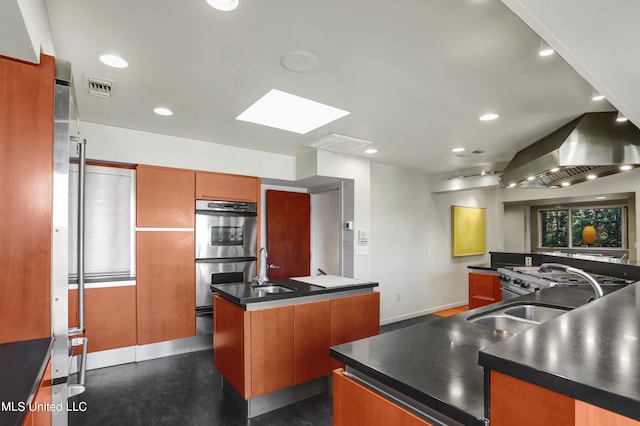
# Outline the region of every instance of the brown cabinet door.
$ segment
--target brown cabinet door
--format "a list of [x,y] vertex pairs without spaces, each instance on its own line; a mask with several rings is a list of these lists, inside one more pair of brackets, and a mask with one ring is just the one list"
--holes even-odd
[[[88,339],[88,351],[93,352],[136,345],[136,286],[124,286],[122,287],[98,288],[85,289],[85,321],[86,331],[85,335]],[[78,319],[77,314],[77,290],[69,290],[69,327],[77,326]]]
[[[331,299],[331,341],[330,345],[332,346],[368,337],[379,334],[380,310],[380,293],[375,291],[367,294]],[[343,367],[345,365],[331,358],[331,369]]]
[[294,347],[294,383],[298,384],[330,374],[330,360],[329,353],[331,329],[330,306],[329,300],[314,302],[293,305],[294,313],[293,335]]
[[260,195],[260,180],[255,177],[216,173],[198,172],[196,175],[196,199],[203,199],[231,201],[258,202]]
[[333,372],[333,425],[338,426],[365,425],[370,426],[385,426],[389,425],[400,426],[428,426],[433,424],[418,417],[371,390],[343,375],[342,369]]
[[214,336],[213,340],[214,348],[215,367],[220,373],[235,389],[245,399],[251,397],[250,356],[251,345],[249,341],[251,333],[250,324],[250,313],[242,308],[227,301],[218,296],[214,296]]
[[137,236],[137,339],[139,345],[193,336],[195,335],[195,296],[194,235],[193,231],[138,231]]
[[194,188],[195,172],[186,170],[139,165],[137,169],[136,178],[137,227],[182,228],[193,228],[195,213]]
[[473,273],[469,273],[469,309],[473,309],[482,306],[501,301],[501,291],[499,279],[499,276],[491,274]]
[[0,343],[49,337],[51,333],[50,314],[50,270],[51,258],[53,162],[52,157],[54,92],[54,58],[43,54],[38,65],[0,57],[0,180],[2,188],[0,192],[0,268],[3,276],[0,285]]
[[253,397],[287,387],[292,386],[294,382],[293,377],[293,305],[251,311],[251,396]]
[[365,294],[345,297],[341,298],[331,299],[331,346],[364,338],[379,334],[380,310],[380,293],[375,291]]

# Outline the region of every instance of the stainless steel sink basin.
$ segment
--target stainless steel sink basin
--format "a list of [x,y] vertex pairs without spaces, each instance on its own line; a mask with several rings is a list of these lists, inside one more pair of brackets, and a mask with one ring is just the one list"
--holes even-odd
[[567,312],[565,309],[536,305],[521,305],[505,310],[505,314],[541,323],[547,321]]
[[253,286],[253,289],[260,295],[270,294],[283,293],[293,292],[295,290],[286,286],[276,285],[266,285],[262,286]]
[[505,331],[514,334],[519,333],[565,313],[569,309],[561,307],[555,307],[531,304],[511,304],[498,309],[469,317],[467,320],[473,323],[489,328],[500,331]]
[[472,322],[489,328],[497,330],[505,331],[516,334],[526,330],[539,324],[538,322],[522,320],[504,315],[486,315],[470,321]]

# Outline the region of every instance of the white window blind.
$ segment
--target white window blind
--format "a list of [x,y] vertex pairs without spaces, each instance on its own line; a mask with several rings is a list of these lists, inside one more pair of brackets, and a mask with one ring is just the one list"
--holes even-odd
[[[85,182],[85,278],[114,278],[135,276],[135,233],[135,170],[111,167],[86,165]],[[77,269],[78,174],[78,165],[71,164],[69,176],[69,274],[71,280],[77,279]]]

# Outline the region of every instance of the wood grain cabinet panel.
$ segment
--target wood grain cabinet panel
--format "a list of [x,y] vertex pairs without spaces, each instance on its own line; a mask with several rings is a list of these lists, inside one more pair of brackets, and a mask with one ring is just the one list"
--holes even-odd
[[[90,288],[85,290],[85,321],[86,331],[85,335],[88,339],[88,352],[93,352],[136,345],[136,286],[124,286],[122,287],[98,288]],[[69,327],[76,327],[78,322],[77,303],[77,290],[69,290]]]
[[253,397],[294,385],[293,382],[293,306],[283,306],[281,307],[251,311],[251,396]]
[[194,260],[195,252],[193,231],[168,232],[158,231],[138,231],[137,236],[137,283],[136,287],[137,325],[137,339],[139,345],[194,336],[195,332],[195,273]]
[[[380,293],[375,291],[365,294],[345,297],[341,298],[331,299],[331,341],[330,345],[332,346],[368,337],[379,334],[380,310]],[[343,367],[345,365],[331,358],[331,369]]]
[[604,409],[578,400],[576,400],[575,403],[576,416],[575,417],[576,425],[583,426],[636,426],[640,425],[639,421],[621,415]]
[[54,128],[54,57],[42,55],[39,64],[32,64],[0,57],[0,180],[2,187],[0,194],[0,272],[0,343],[49,337],[51,333],[50,316],[50,276],[52,221],[52,151]]
[[138,165],[136,175],[136,223],[138,227],[165,228],[193,228],[195,219],[194,185],[195,179],[195,172],[187,170],[175,169],[142,165]]
[[218,296],[214,296],[214,349],[215,367],[235,389],[245,399],[251,396],[251,366],[249,360],[251,355],[250,324],[250,313]]
[[502,300],[500,283],[498,275],[491,274],[475,273],[472,272],[468,274],[469,276],[469,309],[472,309],[494,303]]
[[569,425],[582,426],[636,426],[640,425],[638,421],[550,390],[495,371],[490,372],[490,425],[495,426],[509,426],[513,425],[532,426],[546,425],[553,426],[565,426]]
[[256,177],[208,172],[196,172],[196,199],[204,199],[228,201],[258,202],[260,197],[260,180]]
[[354,425],[383,426],[391,425],[398,426],[428,426],[433,424],[418,417],[362,385],[345,376],[341,369],[333,371],[333,422],[334,426],[350,426]]
[[325,376],[331,373],[329,352],[331,331],[330,304],[329,300],[299,304],[293,306],[294,312],[293,337],[294,347],[294,363],[293,367],[294,377],[294,383],[298,384]]

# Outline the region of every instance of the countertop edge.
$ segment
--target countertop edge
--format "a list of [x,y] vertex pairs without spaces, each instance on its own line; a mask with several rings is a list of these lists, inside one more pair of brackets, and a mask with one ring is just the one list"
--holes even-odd
[[498,372],[549,390],[593,405],[630,418],[640,421],[640,413],[637,409],[638,402],[633,399],[602,389],[578,382],[556,374],[533,368],[528,365],[510,360],[479,350],[478,363],[486,369]]
[[464,424],[471,425],[475,424],[480,425],[485,425],[484,419],[479,419],[473,415],[463,410],[449,404],[428,394],[419,391],[398,380],[392,378],[335,350],[331,346],[330,351],[330,356],[335,359],[356,370],[361,372],[399,392],[451,418]]

